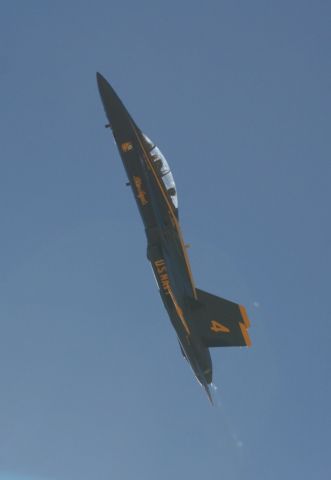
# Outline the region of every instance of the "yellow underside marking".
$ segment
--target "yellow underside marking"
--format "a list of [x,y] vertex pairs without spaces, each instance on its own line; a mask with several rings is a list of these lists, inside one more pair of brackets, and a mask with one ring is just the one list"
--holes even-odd
[[244,324],[246,327],[246,328],[250,327],[250,321],[248,317],[247,312],[244,306],[243,305],[239,305],[240,312],[244,322]]
[[230,333],[230,329],[219,322],[214,320],[212,320],[210,329],[216,333],[222,332],[223,333]]
[[177,313],[180,319],[187,334],[190,335],[190,330],[188,325],[184,317],[182,310],[178,304],[176,299],[170,287],[169,288],[169,292]]
[[247,329],[248,328],[250,327],[250,321],[247,314],[245,307],[241,305],[239,305],[240,312],[244,323],[240,322],[239,323],[240,328],[244,339],[246,344],[248,347],[251,346],[252,343],[248,334]]
[[159,187],[169,209],[169,214],[170,212],[172,222],[176,229],[181,244],[182,250],[184,256],[187,269],[190,279],[193,292],[194,298],[197,299],[197,295],[192,273],[188,257],[183,239],[181,232],[179,223],[173,211],[173,207],[164,191],[164,190],[159,178],[156,173],[154,169],[151,161],[141,141],[138,133],[133,125],[132,125],[137,137],[145,157],[146,162],[152,171]]
[[121,147],[122,151],[126,153],[127,152],[133,149],[133,147],[131,143],[132,142],[125,142],[121,144]]
[[143,191],[142,186],[142,182],[141,178],[137,176],[133,176],[134,183],[136,187],[137,191],[137,197],[140,201],[143,207],[144,206],[149,203],[148,202],[146,198],[146,192]]
[[239,325],[245,342],[247,347],[250,347],[252,343],[248,334],[246,326],[240,322],[239,321]]

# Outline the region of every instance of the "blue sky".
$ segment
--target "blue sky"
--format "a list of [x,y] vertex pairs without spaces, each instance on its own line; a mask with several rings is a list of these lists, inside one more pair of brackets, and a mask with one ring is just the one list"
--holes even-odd
[[[170,479],[175,478],[278,479],[328,479],[330,474],[330,273],[331,246],[330,212],[330,3],[325,1],[128,1],[50,1],[3,1],[0,20],[1,144],[0,208],[1,212],[0,459],[0,480]],[[97,69],[112,83],[138,124],[156,141],[171,165],[177,186],[184,239],[191,244],[190,255],[196,286],[246,305],[251,321],[252,349],[212,350],[218,406],[212,409],[179,352],[177,341],[159,297],[148,262],[143,228],[130,190],[125,187],[125,173],[109,131],[104,129],[105,118],[94,78]]]

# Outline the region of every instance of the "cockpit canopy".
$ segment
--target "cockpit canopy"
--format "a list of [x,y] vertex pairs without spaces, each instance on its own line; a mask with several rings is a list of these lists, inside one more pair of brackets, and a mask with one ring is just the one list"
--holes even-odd
[[160,150],[147,136],[148,135],[143,134],[145,140],[148,146],[149,152],[156,168],[157,174],[161,179],[168,193],[175,208],[178,209],[178,201],[176,187],[170,168],[164,156]]

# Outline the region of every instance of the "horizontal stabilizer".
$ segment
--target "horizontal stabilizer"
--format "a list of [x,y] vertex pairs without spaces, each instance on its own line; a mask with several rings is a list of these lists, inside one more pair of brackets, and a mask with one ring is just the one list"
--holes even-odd
[[246,346],[250,346],[251,342],[247,330],[250,324],[245,308],[243,306],[200,290],[196,289],[198,300],[193,312],[193,320],[206,347]]

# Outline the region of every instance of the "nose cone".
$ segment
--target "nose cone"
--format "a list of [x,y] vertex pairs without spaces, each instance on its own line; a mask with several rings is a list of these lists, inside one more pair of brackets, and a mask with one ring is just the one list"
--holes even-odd
[[106,81],[104,77],[98,72],[96,72],[97,82],[98,80],[98,82],[103,80]]
[[97,82],[99,90],[101,96],[105,93],[110,86],[106,79],[98,72],[96,74]]
[[114,104],[121,102],[113,89],[106,79],[105,79],[98,71],[96,75],[98,87],[101,98],[102,101],[106,111],[106,114],[109,108],[114,107]]
[[104,77],[97,71],[96,77],[99,91],[106,115],[112,128],[117,130],[117,124],[123,121],[124,118],[129,119],[131,118],[123,104],[118,96],[115,91]]

